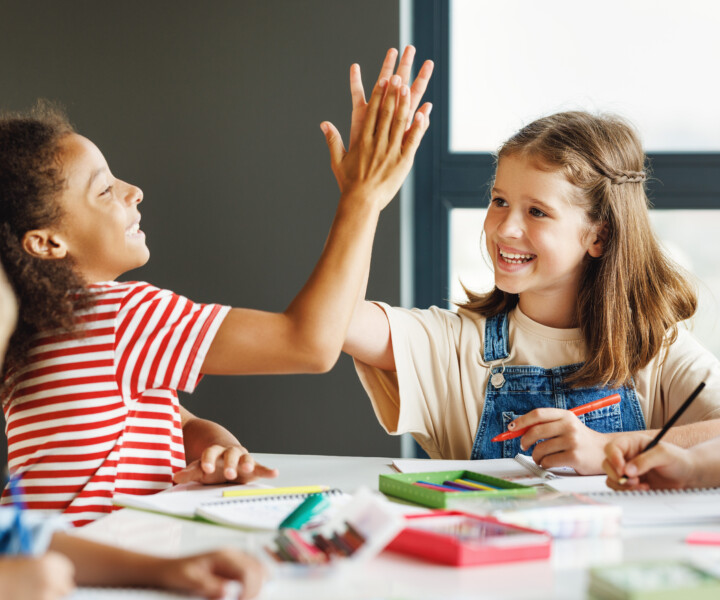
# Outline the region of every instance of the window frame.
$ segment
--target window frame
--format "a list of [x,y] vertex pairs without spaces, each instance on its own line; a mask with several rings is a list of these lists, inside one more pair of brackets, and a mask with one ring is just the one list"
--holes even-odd
[[[450,152],[449,147],[449,68],[450,56],[449,35],[451,2],[447,0],[415,0],[412,5],[412,36],[419,60],[432,59],[435,63],[434,74],[424,99],[433,103],[430,129],[426,134],[415,160],[412,207],[413,225],[412,259],[403,263],[412,265],[412,306],[423,308],[433,305],[445,307],[449,299],[449,219],[452,208],[481,208],[487,205],[489,184],[494,172],[494,156],[489,153]],[[720,209],[720,152],[650,152],[651,177],[648,182],[648,193],[653,209]]]

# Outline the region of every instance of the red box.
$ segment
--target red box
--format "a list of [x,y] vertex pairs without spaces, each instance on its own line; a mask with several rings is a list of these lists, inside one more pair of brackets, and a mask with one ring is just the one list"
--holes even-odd
[[528,560],[546,559],[550,557],[552,540],[551,536],[546,532],[502,522],[492,517],[475,515],[459,511],[438,510],[427,514],[406,515],[407,525],[386,548],[391,551],[415,556],[433,562],[456,566],[468,566]]

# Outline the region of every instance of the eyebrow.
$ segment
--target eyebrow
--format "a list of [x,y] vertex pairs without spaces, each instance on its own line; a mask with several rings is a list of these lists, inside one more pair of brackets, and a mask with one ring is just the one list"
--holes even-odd
[[107,167],[103,166],[94,171],[91,175],[88,181],[87,187],[89,190],[92,186],[96,178],[103,173],[108,171]]

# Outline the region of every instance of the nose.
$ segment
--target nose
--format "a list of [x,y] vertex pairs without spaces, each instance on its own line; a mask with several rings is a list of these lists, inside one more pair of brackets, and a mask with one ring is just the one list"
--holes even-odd
[[123,183],[126,188],[124,195],[125,201],[128,205],[138,204],[143,201],[144,194],[140,188],[134,185],[124,182]]
[[522,237],[524,230],[522,216],[519,211],[511,210],[504,211],[504,212],[498,222],[496,230],[499,235],[504,238],[515,239]]

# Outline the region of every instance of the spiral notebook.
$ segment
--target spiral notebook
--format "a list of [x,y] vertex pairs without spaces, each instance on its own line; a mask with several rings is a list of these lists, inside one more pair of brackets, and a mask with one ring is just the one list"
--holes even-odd
[[[228,499],[200,504],[195,511],[196,516],[218,524],[232,527],[271,530],[277,529],[282,521],[311,494],[293,494],[291,495],[273,495],[251,496]],[[307,524],[307,527],[313,527],[323,523],[341,506],[345,505],[352,497],[338,489],[332,489],[321,493],[330,501],[330,506]]]

